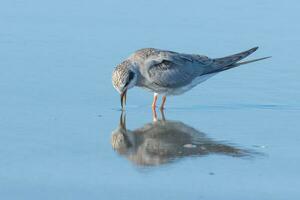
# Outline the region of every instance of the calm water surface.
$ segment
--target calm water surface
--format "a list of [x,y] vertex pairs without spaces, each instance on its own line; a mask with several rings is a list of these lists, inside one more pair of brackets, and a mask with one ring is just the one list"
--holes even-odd
[[[292,0],[281,3],[272,1],[213,1],[205,2],[195,1],[96,1],[71,1],[5,0],[0,2],[0,94],[0,199],[119,199],[300,199],[300,175],[300,123],[300,65],[299,54],[300,50],[299,1]],[[129,90],[127,111],[122,116],[119,107],[119,97],[111,85],[111,74],[113,67],[135,50],[144,47],[153,47],[188,53],[206,54],[212,57],[219,57],[248,49],[257,45],[261,47],[251,58],[273,55],[272,59],[266,60],[221,73],[184,95],[168,99],[164,118],[157,111],[157,121],[153,122],[153,114],[150,108],[153,94],[137,89]]]

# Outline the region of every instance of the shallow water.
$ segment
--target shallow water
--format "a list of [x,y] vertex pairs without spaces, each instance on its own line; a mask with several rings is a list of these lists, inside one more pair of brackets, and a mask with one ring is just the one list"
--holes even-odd
[[[181,199],[296,199],[300,197],[300,154],[300,123],[300,80],[299,76],[300,28],[298,24],[300,3],[296,0],[283,3],[271,1],[218,1],[202,2],[194,0],[189,2],[147,1],[48,1],[29,0],[25,1],[0,1],[0,64],[1,68],[0,79],[0,199]],[[221,73],[182,96],[168,98],[164,121],[158,111],[158,121],[154,123],[150,106],[153,95],[137,88],[129,91],[126,114],[126,129],[119,130],[120,120],[119,97],[111,85],[111,74],[113,67],[135,50],[144,47],[153,47],[188,53],[206,54],[212,57],[220,57],[250,48],[257,45],[261,47],[251,58],[273,55],[273,58]],[[171,131],[178,137],[171,138]]]

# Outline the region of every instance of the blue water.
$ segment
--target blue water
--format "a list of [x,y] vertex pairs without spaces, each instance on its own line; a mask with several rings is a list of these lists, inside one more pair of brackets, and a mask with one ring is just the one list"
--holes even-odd
[[[230,199],[298,199],[300,195],[300,153],[300,123],[300,64],[299,55],[300,49],[299,2],[295,0],[283,2],[253,0],[249,1],[168,1],[164,0],[144,1],[122,0],[98,1],[75,1],[1,0],[0,5],[0,106],[0,199],[64,199]],[[269,56],[273,58],[221,73],[182,96],[168,98],[165,113],[166,121],[153,122],[151,108],[152,94],[140,89],[130,90],[128,94],[125,135],[130,143],[115,142],[121,115],[118,94],[111,85],[111,74],[113,67],[139,48],[152,47],[188,53],[206,54],[211,57],[219,57],[239,52],[258,45],[260,49],[250,58]],[[176,129],[179,140],[157,128],[157,123],[162,123],[163,129]],[[143,131],[148,127],[152,128],[150,133]]]

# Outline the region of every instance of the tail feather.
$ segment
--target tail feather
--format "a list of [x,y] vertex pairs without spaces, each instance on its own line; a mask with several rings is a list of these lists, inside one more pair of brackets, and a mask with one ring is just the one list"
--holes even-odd
[[223,68],[233,64],[243,59],[248,56],[254,52],[259,48],[257,47],[255,47],[246,51],[229,56],[227,56],[222,58],[218,58],[214,59],[214,65],[218,66],[218,68]]
[[269,57],[265,57],[257,59],[249,60],[250,61],[238,62],[248,56],[254,52],[259,48],[257,47],[255,47],[246,51],[229,56],[225,56],[227,57],[213,59],[213,63],[210,67],[204,74],[209,74],[216,73],[230,69],[235,67],[253,62],[259,61],[264,59],[271,58]]
[[259,59],[254,59],[242,62],[238,62],[232,65],[232,67],[236,67],[242,65],[254,62],[266,59],[273,57],[271,56],[266,56],[268,57],[257,58]]

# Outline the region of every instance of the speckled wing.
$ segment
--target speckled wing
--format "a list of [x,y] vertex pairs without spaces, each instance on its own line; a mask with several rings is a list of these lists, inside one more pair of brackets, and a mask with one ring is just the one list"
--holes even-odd
[[196,77],[200,75],[205,72],[205,67],[211,64],[213,60],[205,56],[185,54],[175,53],[177,52],[163,51],[159,52],[159,53],[149,57],[144,64],[147,71],[149,81],[161,87],[175,88],[182,87],[187,85]]

